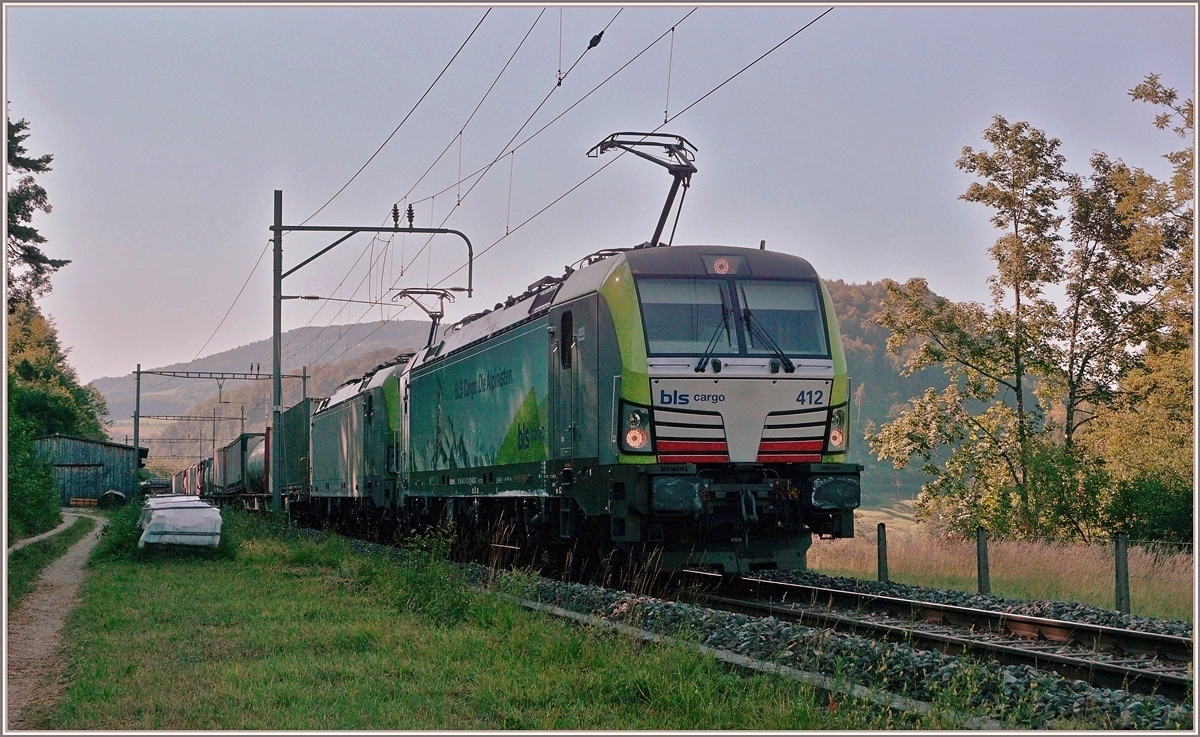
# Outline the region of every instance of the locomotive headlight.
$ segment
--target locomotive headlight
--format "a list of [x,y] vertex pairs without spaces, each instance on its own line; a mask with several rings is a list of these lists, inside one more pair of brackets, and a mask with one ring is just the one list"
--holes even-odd
[[622,425],[618,431],[621,442],[621,451],[633,453],[650,453],[654,451],[650,425],[650,412],[649,408],[622,402],[620,416],[623,420]]
[[832,410],[830,418],[830,431],[828,437],[827,448],[827,452],[844,452],[847,447],[848,432],[847,423],[847,413],[843,407]]
[[627,429],[624,438],[625,444],[633,450],[642,450],[648,445],[650,440],[649,434],[645,429],[638,427]]

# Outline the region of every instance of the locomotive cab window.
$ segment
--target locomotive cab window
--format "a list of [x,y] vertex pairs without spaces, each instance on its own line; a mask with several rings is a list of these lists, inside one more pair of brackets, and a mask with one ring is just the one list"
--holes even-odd
[[813,281],[699,277],[671,278],[643,278],[636,279],[649,355],[774,356],[773,342],[785,355],[827,358],[831,355],[818,284]]
[[[790,355],[825,356],[829,354],[823,317],[816,285],[810,282],[738,280],[739,295],[743,312],[743,322],[757,323],[765,334],[775,341],[783,352]],[[750,355],[771,355],[771,349],[754,330],[747,330],[747,350]]]
[[724,280],[686,278],[682,279],[639,279],[637,283],[641,302],[648,349],[650,355],[703,353],[715,337],[715,354],[737,354],[738,347],[727,284]]

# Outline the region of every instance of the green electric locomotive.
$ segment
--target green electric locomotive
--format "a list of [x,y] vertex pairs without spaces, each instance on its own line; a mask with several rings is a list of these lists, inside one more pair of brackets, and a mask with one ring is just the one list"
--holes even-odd
[[444,329],[432,345],[341,389],[312,419],[313,497],[366,499],[377,515],[399,520],[454,519],[464,526],[484,526],[502,519],[512,522],[517,545],[536,538],[611,547],[639,560],[654,556],[662,568],[699,567],[730,572],[803,567],[812,536],[850,537],[860,495],[859,466],[845,463],[850,385],[832,304],[814,269],[803,259],[772,251],[718,246],[676,246],[604,252],[561,279],[546,278],[519,297]]
[[[362,524],[417,528],[452,519],[459,530],[503,532],[511,547],[574,546],[577,555],[617,554],[666,569],[703,568],[731,573],[804,567],[812,536],[850,538],[860,497],[860,466],[846,463],[850,383],[832,302],[809,262],[780,252],[724,246],[663,246],[659,240],[677,192],[691,181],[693,146],[680,136],[619,132],[602,141],[591,153],[620,149],[666,167],[675,179],[651,241],[637,248],[605,250],[584,259],[559,278],[546,277],[517,297],[439,330],[440,311],[423,307],[434,320],[427,346],[344,385],[311,411],[308,459],[282,468],[281,486],[301,514]],[[301,444],[285,436],[301,422],[284,422],[281,448],[294,460]],[[422,289],[411,293],[453,297],[443,290]],[[642,147],[663,148],[666,158],[645,154]]]

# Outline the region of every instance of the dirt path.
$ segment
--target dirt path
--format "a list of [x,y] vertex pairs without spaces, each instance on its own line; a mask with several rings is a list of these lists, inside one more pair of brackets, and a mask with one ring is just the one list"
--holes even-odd
[[8,547],[8,552],[11,553],[35,542],[47,538],[64,530],[76,521],[79,516],[92,516],[90,515],[83,515],[77,512],[67,512],[63,511],[63,522],[58,526],[51,530],[32,537],[26,538],[14,543]]
[[18,610],[10,613],[7,631],[7,669],[6,730],[24,728],[24,720],[32,707],[54,703],[65,686],[62,664],[58,652],[61,631],[68,615],[78,602],[76,595],[88,556],[97,543],[107,520],[89,515],[78,515],[91,517],[99,523],[92,533],[75,544],[60,558],[44,570],[35,587]]

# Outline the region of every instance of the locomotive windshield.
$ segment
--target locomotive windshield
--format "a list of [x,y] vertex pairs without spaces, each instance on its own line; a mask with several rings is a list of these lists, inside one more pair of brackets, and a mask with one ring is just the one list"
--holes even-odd
[[699,277],[663,278],[637,278],[649,355],[692,355],[696,354],[766,356],[776,354],[772,342],[788,356],[829,357],[828,341],[817,283],[810,281]]

